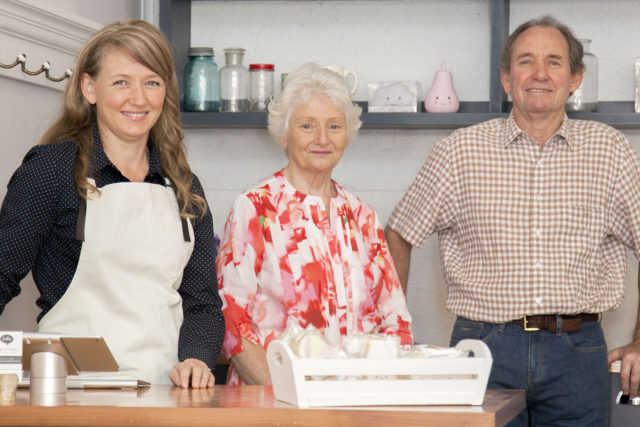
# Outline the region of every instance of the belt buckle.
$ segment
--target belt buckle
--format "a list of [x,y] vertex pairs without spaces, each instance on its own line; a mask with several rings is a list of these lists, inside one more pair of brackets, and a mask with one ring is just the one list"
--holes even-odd
[[523,327],[524,331],[539,331],[540,329],[536,327],[528,327],[527,316],[528,315],[524,315],[523,320]]

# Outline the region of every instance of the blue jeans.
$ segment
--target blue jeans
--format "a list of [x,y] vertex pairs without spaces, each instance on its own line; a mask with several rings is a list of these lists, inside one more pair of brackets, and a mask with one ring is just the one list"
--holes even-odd
[[570,333],[542,331],[528,332],[518,325],[485,323],[458,317],[455,323],[451,338],[452,347],[463,339],[480,339],[490,347],[493,359],[488,388],[525,389],[527,408],[516,417],[508,426],[585,426],[606,427],[609,421],[609,382],[606,346],[600,322],[584,322],[579,331]]

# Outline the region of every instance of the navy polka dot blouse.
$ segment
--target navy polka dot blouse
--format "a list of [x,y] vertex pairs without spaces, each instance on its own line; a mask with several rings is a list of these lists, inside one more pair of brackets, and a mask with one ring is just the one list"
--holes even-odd
[[[42,309],[38,321],[59,301],[71,283],[79,260],[82,242],[76,239],[76,226],[81,199],[77,193],[73,176],[77,148],[74,142],[68,141],[55,144],[34,146],[26,155],[22,163],[10,180],[7,194],[0,210],[0,315],[8,302],[20,293],[20,281],[31,271],[40,294],[36,304]],[[214,237],[211,211],[207,209],[205,215],[192,220],[195,238],[194,250],[185,269],[179,292],[182,298],[184,319],[180,332],[178,355],[180,361],[189,358],[201,359],[213,370],[222,345],[225,331],[215,269],[217,249]],[[94,146],[90,156],[90,176],[94,177],[98,188],[109,184],[128,181],[109,160],[103,150],[99,134],[95,125]],[[158,155],[151,140],[148,144],[149,156],[149,171],[144,182],[165,185]],[[191,191],[205,198],[204,191],[195,175]]]

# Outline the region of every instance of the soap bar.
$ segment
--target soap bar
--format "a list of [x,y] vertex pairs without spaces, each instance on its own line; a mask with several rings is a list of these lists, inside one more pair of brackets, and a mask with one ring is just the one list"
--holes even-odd
[[329,356],[329,347],[325,338],[320,333],[303,333],[299,338],[292,343],[292,350],[299,358],[321,358]]
[[369,336],[367,341],[366,350],[366,358],[392,359],[398,357],[399,347],[398,343],[391,338],[395,337],[379,336]]

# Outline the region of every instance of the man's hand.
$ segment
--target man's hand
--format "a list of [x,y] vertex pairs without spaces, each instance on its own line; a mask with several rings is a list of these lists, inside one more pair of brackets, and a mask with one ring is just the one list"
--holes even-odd
[[206,364],[200,360],[191,358],[178,363],[174,367],[170,372],[169,376],[173,384],[182,388],[188,388],[190,384],[194,388],[214,388],[215,379],[214,376]]
[[620,383],[623,393],[628,395],[632,398],[640,396],[640,338],[625,346],[616,348],[608,354],[608,365],[617,360],[622,360],[620,372]]

